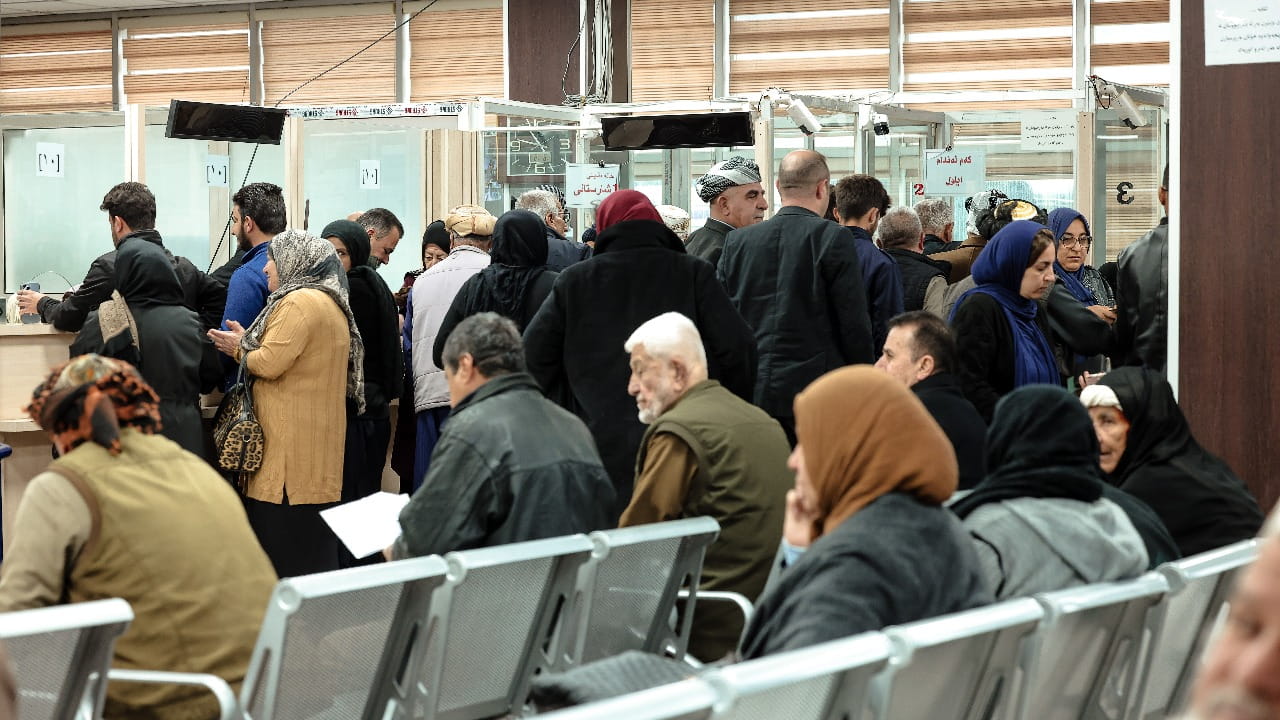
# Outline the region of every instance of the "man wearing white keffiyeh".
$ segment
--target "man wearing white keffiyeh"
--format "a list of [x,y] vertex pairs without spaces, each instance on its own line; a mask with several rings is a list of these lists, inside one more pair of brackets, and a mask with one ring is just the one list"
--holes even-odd
[[709,204],[709,218],[704,226],[688,236],[687,252],[716,265],[723,248],[725,236],[732,230],[761,222],[768,207],[767,195],[761,183],[760,169],[754,161],[741,156],[734,156],[715,165],[695,183],[695,190],[701,199]]

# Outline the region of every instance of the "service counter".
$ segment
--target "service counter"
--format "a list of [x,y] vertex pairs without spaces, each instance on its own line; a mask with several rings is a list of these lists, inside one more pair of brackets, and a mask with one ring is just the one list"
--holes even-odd
[[29,481],[52,461],[51,443],[46,433],[27,417],[23,409],[30,401],[33,390],[46,379],[52,367],[67,360],[75,334],[59,331],[47,324],[0,324],[0,442],[13,447],[13,455],[0,462],[0,496],[4,547],[8,548],[14,517],[22,494]]

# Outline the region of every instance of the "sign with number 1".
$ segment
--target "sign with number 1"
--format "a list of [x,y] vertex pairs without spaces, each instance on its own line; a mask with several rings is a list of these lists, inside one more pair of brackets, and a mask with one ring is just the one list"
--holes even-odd
[[360,163],[360,188],[366,190],[375,190],[380,189],[380,161],[376,160],[362,160]]
[[37,142],[36,147],[36,163],[37,177],[64,177],[65,165],[65,148],[64,144]]

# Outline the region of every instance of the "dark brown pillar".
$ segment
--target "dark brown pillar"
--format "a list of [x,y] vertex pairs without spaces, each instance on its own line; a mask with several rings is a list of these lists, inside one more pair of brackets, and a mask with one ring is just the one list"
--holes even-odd
[[[581,26],[580,0],[508,0],[505,18],[508,41],[507,64],[511,100],[554,105],[562,104],[565,93],[578,94],[580,54],[584,49],[582,41],[569,53]],[[560,86],[564,71],[568,55],[568,70],[563,93]]]
[[1222,456],[1252,489],[1267,512],[1280,498],[1280,328],[1280,283],[1274,275],[1280,267],[1280,242],[1277,238],[1276,198],[1280,195],[1280,104],[1267,99],[1280,84],[1280,63],[1205,66],[1204,3],[1185,2],[1174,26],[1182,32],[1180,144],[1173,152],[1180,153],[1181,179],[1170,208],[1180,219],[1180,400],[1197,438],[1211,451]]

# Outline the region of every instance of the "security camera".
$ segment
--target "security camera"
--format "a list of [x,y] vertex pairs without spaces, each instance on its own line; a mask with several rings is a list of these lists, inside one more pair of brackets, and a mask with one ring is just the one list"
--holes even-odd
[[819,132],[823,129],[822,125],[814,115],[807,107],[802,100],[792,98],[787,107],[787,111],[790,118],[805,135],[812,135]]
[[1122,91],[1116,98],[1122,108],[1121,115],[1122,122],[1131,129],[1146,126],[1150,124],[1138,105],[1127,91]]
[[887,116],[883,114],[874,114],[872,118],[872,126],[874,134],[878,136],[884,136],[890,134],[890,129]]

